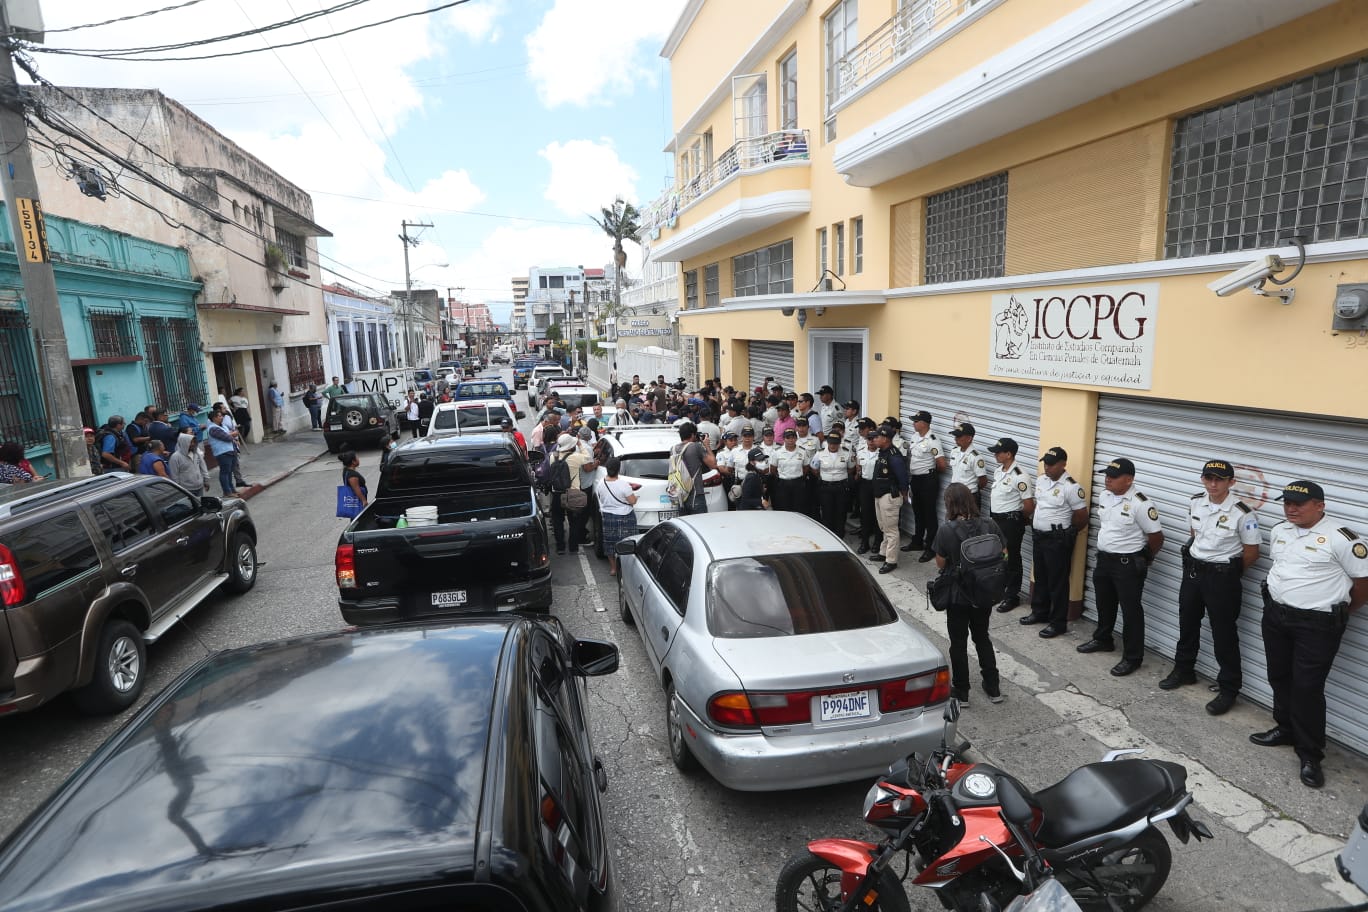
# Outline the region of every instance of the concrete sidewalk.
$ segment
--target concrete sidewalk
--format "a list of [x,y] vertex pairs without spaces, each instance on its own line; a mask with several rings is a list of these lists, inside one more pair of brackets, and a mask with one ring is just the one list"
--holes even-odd
[[[1368,796],[1368,759],[1331,744],[1325,760],[1326,784],[1320,791],[1307,788],[1299,782],[1297,758],[1290,748],[1260,748],[1249,743],[1248,734],[1272,727],[1271,711],[1241,699],[1227,715],[1212,718],[1203,708],[1211,696],[1208,679],[1170,692],[1158,689],[1158,682],[1172,667],[1171,659],[1149,651],[1140,670],[1124,679],[1109,675],[1116,654],[1079,655],[1074,647],[1087,640],[1095,624],[1086,620],[1071,623],[1067,635],[1046,641],[1038,636],[1039,627],[1018,624],[1027,608],[992,616],[991,631],[1007,702],[991,705],[978,685],[980,677],[973,643],[969,644],[971,699],[959,728],[983,757],[1017,774],[1034,789],[1055,782],[1078,764],[1099,759],[1107,749],[1141,747],[1145,756],[1184,764],[1199,816],[1217,832],[1216,844],[1173,846],[1175,856],[1184,855],[1185,870],[1209,879],[1213,900],[1218,900],[1217,885],[1238,882],[1241,866],[1250,865],[1264,873],[1270,866],[1286,866],[1285,895],[1268,897],[1266,908],[1294,910],[1364,900],[1364,894],[1340,878],[1334,862]],[[903,560],[894,573],[876,577],[896,606],[944,649],[948,647],[944,615],[928,607],[924,585],[935,574],[934,564]],[[1262,649],[1262,642],[1241,642],[1246,657]]]
[[[322,433],[304,430],[292,432],[280,437],[263,441],[244,448],[241,464],[242,477],[252,484],[239,490],[245,500],[261,494],[267,488],[288,477],[301,467],[323,457],[334,458],[328,452]],[[211,493],[218,493],[217,472],[211,468]]]

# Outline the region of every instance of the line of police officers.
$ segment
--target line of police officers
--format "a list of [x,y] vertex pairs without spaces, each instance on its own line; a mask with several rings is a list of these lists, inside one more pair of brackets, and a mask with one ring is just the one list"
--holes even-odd
[[[986,449],[998,465],[990,483],[984,457],[974,447],[975,428],[965,421],[954,426],[950,448],[930,430],[931,414],[922,410],[911,416],[912,434],[906,439],[896,417],[875,425],[853,401],[845,403],[845,419],[831,421],[821,446],[804,421],[786,430],[778,444],[768,428],[757,445],[752,428],[726,435],[717,461],[736,482],[763,466],[772,509],[809,513],[842,538],[852,502],[860,517],[859,548],[886,573],[896,570],[899,552],[921,551],[921,562],[933,558],[941,471],[949,467],[953,481],[990,494],[990,514],[1006,537],[1007,581],[998,612],[1018,608],[1023,581],[1021,548],[1028,523],[1032,531],[1034,585],[1023,625],[1043,625],[1039,635],[1047,640],[1067,633],[1070,574],[1075,542],[1090,524],[1087,490],[1067,472],[1067,453],[1059,446],[1045,451],[1039,476],[1017,463],[1018,444],[1004,437]],[[1368,544],[1354,531],[1327,518],[1323,489],[1313,481],[1294,481],[1280,495],[1285,517],[1269,535],[1272,566],[1262,588],[1264,611],[1262,624],[1275,727],[1249,736],[1254,745],[1296,747],[1302,783],[1317,789],[1324,784],[1325,685],[1351,612],[1368,601]],[[1201,467],[1202,490],[1191,497],[1179,600],[1179,635],[1173,668],[1158,685],[1166,691],[1193,684],[1203,616],[1209,620],[1219,670],[1207,712],[1218,716],[1231,709],[1243,684],[1237,623],[1243,602],[1242,575],[1259,558],[1261,535],[1257,511],[1233,494],[1235,472],[1231,462],[1213,458]],[[1121,617],[1121,659],[1109,672],[1119,678],[1134,673],[1144,661],[1145,625],[1142,597],[1147,572],[1165,544],[1157,505],[1135,486],[1136,466],[1126,457],[1108,463],[1097,507],[1098,549],[1092,579],[1099,621],[1090,639],[1076,648],[1079,653],[1115,652],[1115,623]],[[899,519],[904,503],[910,505],[915,526],[911,541],[900,547]]]

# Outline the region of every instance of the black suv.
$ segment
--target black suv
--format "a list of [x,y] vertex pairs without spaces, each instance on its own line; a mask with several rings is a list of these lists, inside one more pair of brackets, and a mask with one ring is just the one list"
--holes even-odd
[[345,449],[354,449],[361,445],[383,446],[397,428],[394,408],[389,403],[385,396],[379,393],[364,392],[343,394],[330,399],[324,421],[324,439],[329,451],[335,453]]
[[0,487],[0,713],[31,709],[70,689],[79,707],[89,712],[117,712],[137,701],[146,680],[146,646],[222,585],[239,594],[252,588],[257,575],[256,530],[245,503],[237,498],[196,497],[166,478],[112,472],[91,478]]
[[408,912],[611,912],[621,908],[600,794],[609,784],[587,731],[585,677],[614,672],[619,650],[610,642],[574,639],[557,621],[508,614],[473,618],[450,626],[409,626],[337,631],[221,652],[198,662],[151,701],[0,846],[0,908],[36,912],[177,910],[181,912],[286,910]]

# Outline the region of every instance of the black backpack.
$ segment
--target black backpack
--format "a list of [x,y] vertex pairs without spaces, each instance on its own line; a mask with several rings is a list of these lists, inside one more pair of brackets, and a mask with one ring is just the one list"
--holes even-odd
[[570,489],[572,482],[570,470],[567,459],[556,458],[552,461],[549,473],[549,481],[552,492],[562,493]]
[[961,540],[959,561],[956,566],[956,582],[961,595],[978,609],[987,609],[1002,601],[1005,592],[1006,566],[1004,543],[999,535],[990,531],[983,531]]

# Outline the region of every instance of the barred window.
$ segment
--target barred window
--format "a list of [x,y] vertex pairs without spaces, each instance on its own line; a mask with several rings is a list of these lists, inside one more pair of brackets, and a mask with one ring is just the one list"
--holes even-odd
[[792,239],[774,245],[749,252],[733,258],[734,286],[734,295],[738,297],[755,295],[793,293]]
[[705,298],[705,306],[711,307],[720,305],[720,266],[717,262],[705,267],[704,272]]
[[309,384],[322,385],[324,381],[324,372],[321,345],[291,347],[286,349],[289,388],[293,392],[300,392],[305,390]]
[[200,342],[195,321],[186,319],[143,317],[140,322],[143,338],[144,360],[154,402],[173,410],[192,402],[203,403],[207,398],[202,362],[199,356]]
[[358,323],[354,326],[355,347],[355,353],[357,369],[361,371],[366,371],[372,369],[367,360],[367,350],[365,340],[365,335],[364,324]]
[[1363,58],[1184,117],[1175,123],[1165,236],[1165,256],[1184,257],[1274,246],[1295,235],[1309,243],[1359,238],[1368,234],[1368,58]]
[[27,315],[20,310],[0,309],[0,434],[4,440],[12,440],[30,446],[48,442],[46,416],[42,392],[38,382],[38,374]]
[[339,354],[343,379],[350,379],[355,369],[352,356],[349,324],[340,322],[338,332]]
[[92,347],[93,357],[97,359],[109,359],[136,356],[138,352],[132,318],[130,314],[114,311],[109,312],[91,311],[88,315],[92,336]]
[[391,359],[390,344],[390,338],[387,328],[382,327],[379,338],[381,353],[381,359],[380,366],[385,369],[392,368],[394,365]]
[[287,266],[300,270],[308,270],[308,265],[306,254],[306,247],[303,238],[278,228],[276,232],[277,245],[281,248],[285,255]]
[[685,310],[691,310],[697,308],[698,304],[698,275],[696,270],[692,270],[684,272],[685,293]]
[[1005,172],[928,197],[926,207],[925,253],[925,281],[929,284],[997,277],[1005,275],[1005,243],[1008,178]]
[[377,336],[377,328],[376,324],[367,324],[367,330],[368,346],[370,354],[370,358],[373,369],[381,369],[386,366],[381,360]]

